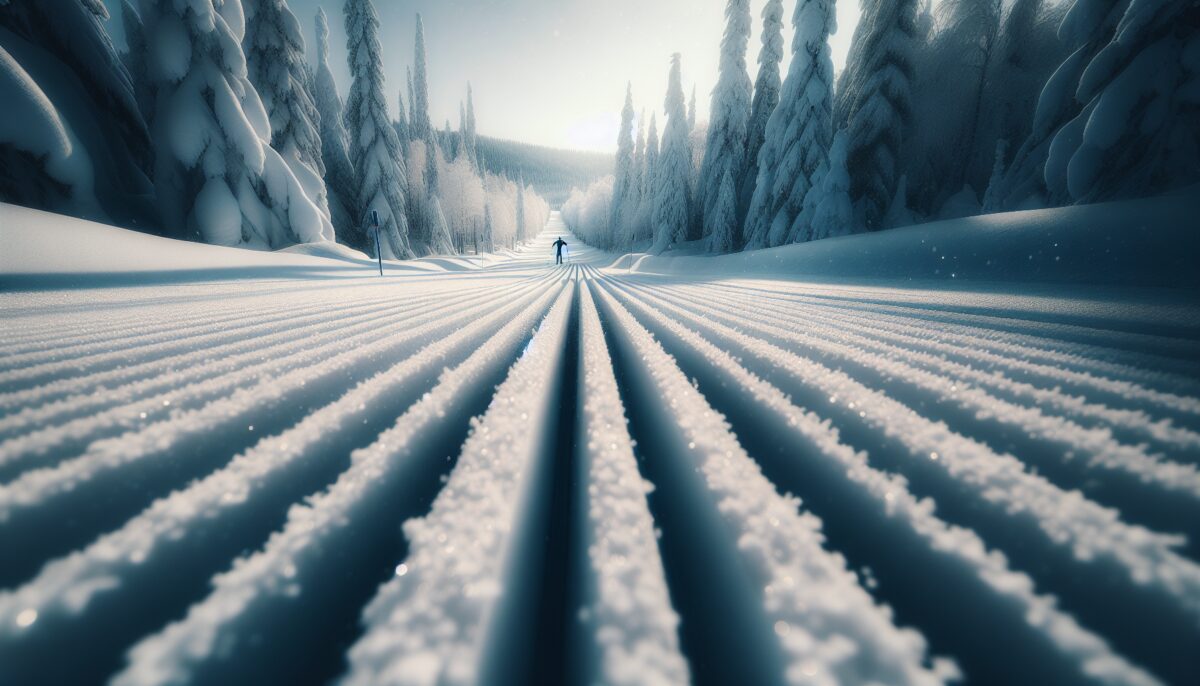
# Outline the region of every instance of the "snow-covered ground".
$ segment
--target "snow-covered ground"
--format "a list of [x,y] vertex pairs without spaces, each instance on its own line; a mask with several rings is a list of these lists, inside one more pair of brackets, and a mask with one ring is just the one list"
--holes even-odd
[[[718,258],[625,257],[579,245],[555,217],[531,246],[499,255],[386,263],[383,278],[370,258],[330,244],[274,254],[179,243],[0,204],[0,683],[290,683],[933,684],[964,675],[969,683],[1198,683],[1200,675],[1200,303],[1178,254],[1123,270],[1113,253],[1151,251],[1112,242],[1081,259],[1071,246],[1114,237],[1130,207],[1009,215]],[[1035,234],[1060,243],[1069,264],[1044,251],[1017,253]],[[572,245],[570,265],[554,266],[549,244],[560,235]],[[1145,236],[1168,209],[1144,207]]]

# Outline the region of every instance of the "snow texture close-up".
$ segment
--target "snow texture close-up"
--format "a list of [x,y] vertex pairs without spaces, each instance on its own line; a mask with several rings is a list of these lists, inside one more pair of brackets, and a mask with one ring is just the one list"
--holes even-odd
[[[382,280],[373,265],[311,255],[246,253],[232,276],[213,267],[223,248],[176,244],[109,228],[113,259],[142,242],[174,271],[89,272],[82,260],[38,250],[43,243],[6,234],[28,273],[7,272],[0,382],[0,537],[0,681],[7,683],[615,683],[1113,683],[1187,683],[1196,676],[1200,618],[1200,371],[1195,304],[1148,300],[1143,288],[1072,306],[1074,295],[981,280],[830,282],[712,265],[707,273],[596,250],[577,243],[555,216],[537,240],[482,267],[468,260],[392,262]],[[66,239],[94,226],[48,226],[47,215],[5,207],[6,217]],[[549,265],[550,243],[562,236],[575,247],[566,266]]]
[[0,0],[0,686],[936,686],[1200,686],[1200,0],[116,0]]

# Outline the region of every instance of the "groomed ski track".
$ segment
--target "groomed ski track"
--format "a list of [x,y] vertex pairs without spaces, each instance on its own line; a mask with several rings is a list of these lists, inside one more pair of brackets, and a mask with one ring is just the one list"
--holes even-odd
[[[0,684],[336,683],[341,684],[939,684],[1196,684],[1200,674],[1200,362],[1193,328],[1163,324],[1147,335],[1096,305],[1084,321],[1056,322],[1053,313],[1071,306],[1044,296],[772,280],[626,273],[616,258],[576,242],[555,217],[533,244],[492,264],[451,272],[327,278],[264,278],[0,293]],[[552,265],[550,243],[561,234],[572,245],[569,265]]]

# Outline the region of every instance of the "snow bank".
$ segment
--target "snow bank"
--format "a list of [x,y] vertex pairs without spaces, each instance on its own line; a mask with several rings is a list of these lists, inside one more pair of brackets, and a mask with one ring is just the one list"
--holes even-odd
[[[0,202],[0,284],[8,285],[9,277],[39,275],[74,275],[86,284],[86,276],[162,272],[180,272],[181,277],[191,274],[199,278],[218,278],[230,274],[247,277],[278,278],[295,274],[307,277],[369,276],[377,264],[374,260],[352,249],[327,241],[270,252],[218,246],[158,237],[89,221]],[[385,263],[386,271],[432,272],[455,271],[432,259]],[[24,280],[17,278],[11,284],[21,284]]]
[[1200,212],[1200,188],[1180,195],[1144,200],[995,214],[936,222],[882,232],[847,236],[716,257],[643,256],[633,261],[635,271],[670,274],[789,275],[835,279],[1025,283],[1062,283],[1119,286],[1155,286],[1200,288],[1200,271],[1194,268],[1195,255],[1200,254],[1200,235],[1195,230],[1196,215]]

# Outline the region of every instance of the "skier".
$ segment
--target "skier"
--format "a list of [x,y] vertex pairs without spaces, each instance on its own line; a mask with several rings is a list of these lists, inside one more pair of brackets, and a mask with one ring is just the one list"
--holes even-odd
[[552,244],[556,249],[556,264],[563,264],[563,248],[568,244],[560,237]]

